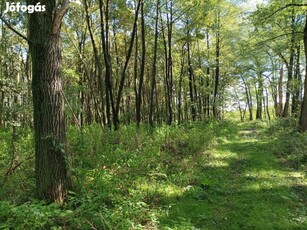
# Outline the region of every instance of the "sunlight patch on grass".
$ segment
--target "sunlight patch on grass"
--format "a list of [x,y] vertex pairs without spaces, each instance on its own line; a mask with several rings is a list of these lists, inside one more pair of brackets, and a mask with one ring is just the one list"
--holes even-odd
[[245,175],[247,178],[264,179],[278,179],[285,178],[286,176],[285,172],[280,170],[258,170],[256,171],[249,171],[245,173]]
[[155,181],[150,182],[148,181],[144,182],[146,181],[141,182],[141,181],[136,184],[136,188],[142,191],[146,192],[150,194],[157,194],[167,197],[183,196],[184,189],[175,185],[172,184],[158,183]]
[[221,161],[211,161],[208,165],[208,166],[213,167],[228,167],[229,165],[229,163]]
[[300,185],[304,185],[304,175],[299,172],[289,172],[278,170],[258,170],[260,171],[245,172],[245,177],[247,181],[247,183],[244,190],[247,191],[263,189],[272,189],[283,186],[284,187],[290,187],[299,183]]

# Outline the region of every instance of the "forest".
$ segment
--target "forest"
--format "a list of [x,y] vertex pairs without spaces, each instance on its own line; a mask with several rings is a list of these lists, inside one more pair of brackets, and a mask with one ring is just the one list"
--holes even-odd
[[307,2],[300,0],[58,0],[1,0],[0,14],[0,229],[8,230],[41,229],[104,229],[123,230],[145,229],[149,230],[246,229],[307,229]]

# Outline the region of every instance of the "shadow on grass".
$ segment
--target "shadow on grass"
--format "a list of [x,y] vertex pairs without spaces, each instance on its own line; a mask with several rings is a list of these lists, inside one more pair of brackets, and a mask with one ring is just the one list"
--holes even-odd
[[307,187],[303,182],[304,178],[295,177],[296,172],[282,167],[272,152],[272,147],[276,144],[273,140],[265,142],[260,139],[254,139],[256,132],[249,136],[249,132],[247,136],[241,137],[231,137],[232,141],[221,144],[216,147],[217,153],[212,156],[208,156],[203,165],[199,164],[199,168],[196,172],[198,180],[196,183],[187,187],[183,195],[179,196],[162,196],[159,200],[161,204],[169,207],[168,213],[160,218],[160,225],[162,229],[275,229],[307,229],[307,219],[306,215],[307,211],[305,198]]
[[[297,199],[294,195],[290,196],[283,195],[290,187],[285,186],[269,189],[250,190],[237,192],[223,191],[213,187],[203,192],[202,196],[187,191],[182,197],[162,197],[161,202],[172,206],[167,215],[160,218],[160,225],[163,229],[167,228],[172,229],[190,229],[194,228],[205,229],[306,229],[307,226],[305,213],[307,208],[302,205],[297,203]],[[307,189],[305,185],[303,189]]]

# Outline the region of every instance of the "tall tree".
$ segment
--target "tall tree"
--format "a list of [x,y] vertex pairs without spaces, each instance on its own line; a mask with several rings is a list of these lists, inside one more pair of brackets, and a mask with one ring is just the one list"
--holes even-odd
[[144,0],[141,0],[141,44],[142,50],[141,59],[140,74],[138,90],[136,97],[136,118],[137,126],[139,127],[141,120],[141,113],[142,95],[143,83],[144,79],[145,69],[145,53],[146,49],[145,42],[145,28],[144,9]]
[[67,164],[66,135],[61,73],[61,56],[60,35],[62,20],[69,7],[69,0],[58,1],[54,0],[29,0],[29,4],[34,5],[40,3],[46,6],[46,11],[42,13],[37,12],[29,15],[29,29],[30,51],[32,59],[32,87],[34,111],[35,152],[36,163],[35,167],[36,171],[36,188],[38,197],[42,199],[63,203],[67,196],[67,192],[69,188],[69,179],[67,171]]

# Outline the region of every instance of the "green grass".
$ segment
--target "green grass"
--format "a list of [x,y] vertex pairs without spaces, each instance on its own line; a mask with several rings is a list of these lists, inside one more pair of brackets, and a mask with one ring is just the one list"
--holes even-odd
[[[307,190],[306,169],[307,135],[295,132],[295,121],[282,120],[270,123],[260,122],[239,123],[226,121],[220,122],[186,124],[181,126],[164,126],[153,129],[144,125],[138,130],[133,126],[124,127],[118,132],[111,132],[95,126],[85,127],[81,132],[74,128],[70,129],[68,134],[70,147],[72,169],[71,173],[74,185],[67,204],[63,207],[49,205],[21,196],[16,200],[4,196],[21,181],[15,172],[6,183],[10,185],[0,192],[0,219],[0,229],[35,229],[183,229],[307,229]],[[31,171],[31,163],[21,167],[18,173],[22,176],[26,188],[19,188],[14,192],[27,194],[34,189]]]

